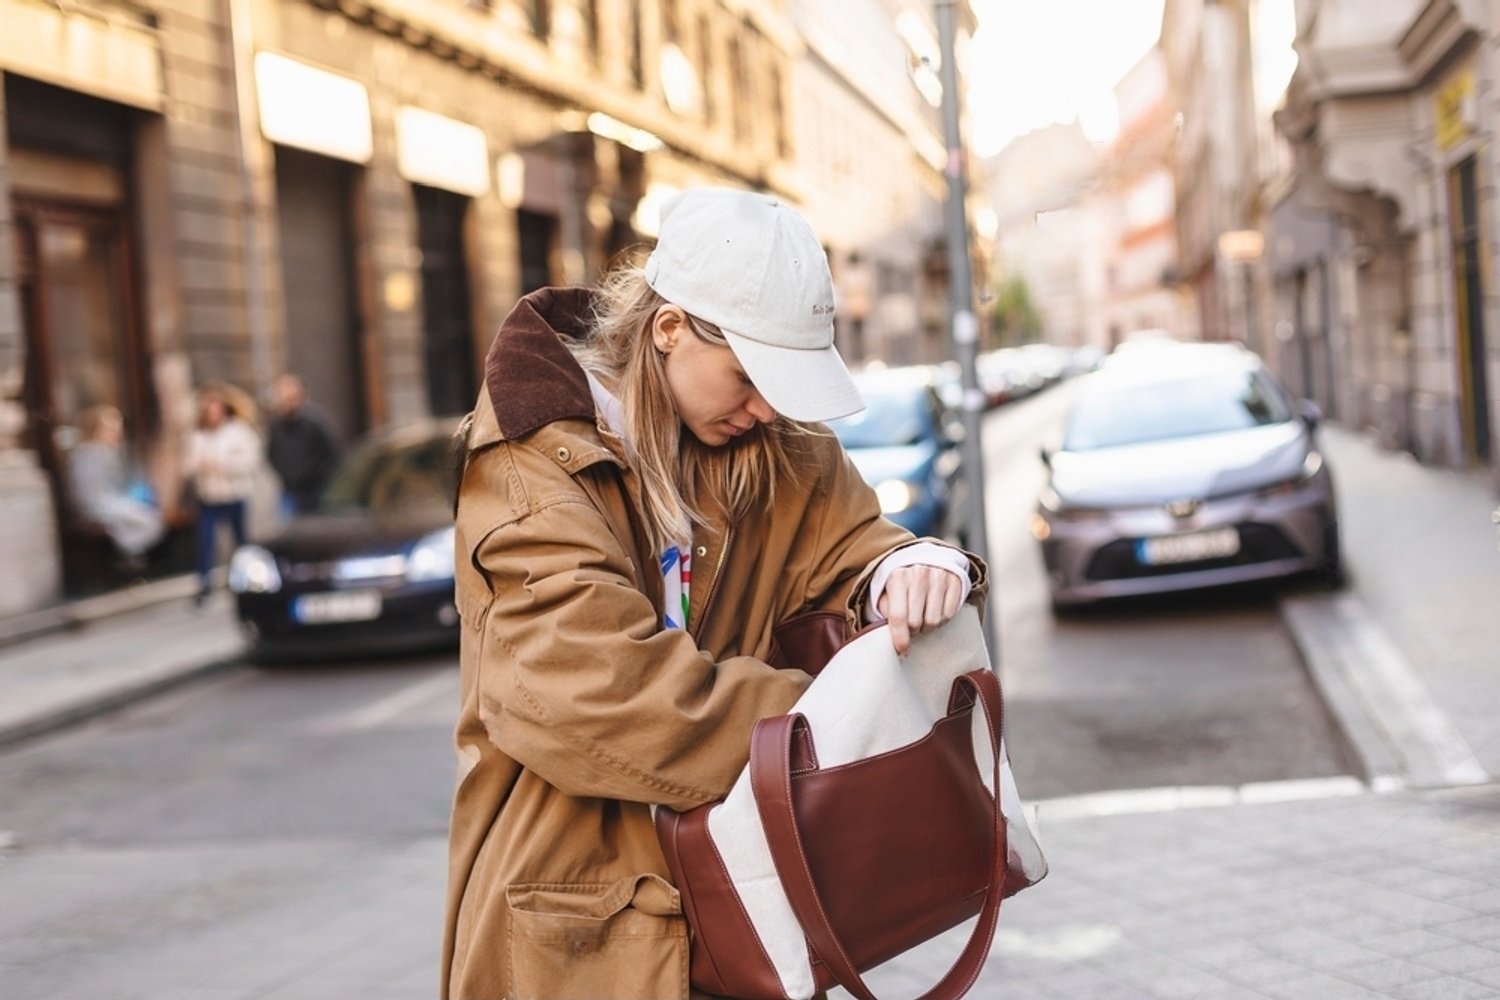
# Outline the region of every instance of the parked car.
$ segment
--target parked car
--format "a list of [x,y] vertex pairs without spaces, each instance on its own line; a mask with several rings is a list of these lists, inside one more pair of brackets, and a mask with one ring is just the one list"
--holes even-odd
[[1320,416],[1311,402],[1296,407],[1255,354],[1234,345],[1158,345],[1109,358],[1099,371],[1082,377],[1059,448],[1042,452],[1050,472],[1032,522],[1041,546],[1055,608],[1108,598],[1219,585],[1315,571],[1337,584],[1343,574],[1332,476],[1314,435]]
[[943,404],[930,369],[914,367],[866,371],[855,376],[867,409],[859,413],[830,423],[859,472],[875,490],[885,515],[917,535],[961,538],[964,490],[961,449],[957,446],[963,430]]
[[454,599],[454,542],[453,519],[456,420],[434,420],[378,434],[351,450],[337,469],[315,512],[295,518],[273,540],[239,548],[230,561],[229,582],[252,657],[259,660],[295,659],[367,651],[406,651],[457,645],[459,631]]

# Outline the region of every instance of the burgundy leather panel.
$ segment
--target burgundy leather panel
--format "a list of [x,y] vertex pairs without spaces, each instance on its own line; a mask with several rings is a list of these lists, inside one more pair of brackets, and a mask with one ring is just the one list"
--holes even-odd
[[811,611],[796,616],[784,622],[774,630],[769,663],[779,668],[796,668],[815,676],[821,671],[848,639],[845,617],[842,613],[829,611]]
[[[715,995],[771,1000],[784,996],[781,983],[745,912],[707,830],[708,815],[716,802],[680,814],[664,807],[656,812],[656,829],[674,881],[682,895],[684,911],[694,932],[690,955],[690,980],[696,989]],[[699,928],[713,928],[711,937],[700,936]],[[711,940],[732,946],[710,949]]]
[[[858,998],[870,997],[858,974],[982,911],[981,919],[959,960],[928,997],[956,997],[967,991],[984,963],[998,914],[1000,894],[1007,863],[1003,815],[975,774],[970,729],[975,695],[983,705],[995,748],[999,745],[1002,706],[997,682],[990,671],[977,671],[954,681],[953,710],[921,741],[880,756],[829,769],[796,773],[790,765],[807,724],[797,715],[761,721],[752,736],[751,775],[756,799],[782,883],[822,965],[815,967],[820,988],[841,984]],[[908,816],[912,823],[848,822],[858,817]],[[817,830],[817,836],[803,840],[800,829]],[[993,762],[996,783],[1000,776],[998,753]]]

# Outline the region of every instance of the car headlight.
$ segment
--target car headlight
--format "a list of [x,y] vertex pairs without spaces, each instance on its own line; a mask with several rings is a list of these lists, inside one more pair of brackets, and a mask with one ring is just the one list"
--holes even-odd
[[899,513],[911,507],[917,499],[916,491],[911,484],[904,480],[894,479],[881,482],[874,488],[883,514]]
[[282,581],[275,559],[267,549],[257,545],[246,545],[237,549],[232,556],[228,570],[228,586],[233,593],[276,593],[282,588]]
[[407,559],[406,575],[408,580],[415,582],[453,579],[455,574],[455,532],[453,527],[449,526],[430,533],[419,540],[413,547]]
[[1256,496],[1260,498],[1270,498],[1294,493],[1320,472],[1323,466],[1323,458],[1317,450],[1310,450],[1299,473],[1294,477],[1271,484],[1256,491]]
[[[1105,520],[1109,515],[1109,511],[1100,509],[1071,506],[1066,503],[1052,487],[1048,486],[1043,488],[1039,496],[1039,504],[1046,514],[1055,520],[1075,522]],[[1037,529],[1033,528],[1034,535]]]

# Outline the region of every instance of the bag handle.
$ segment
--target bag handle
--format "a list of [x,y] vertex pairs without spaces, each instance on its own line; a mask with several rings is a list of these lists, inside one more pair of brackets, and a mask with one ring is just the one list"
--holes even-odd
[[[812,946],[840,984],[859,1000],[875,1000],[830,923],[807,864],[791,796],[791,777],[796,733],[806,735],[807,721],[801,714],[790,714],[758,721],[752,735],[750,767],[752,788],[775,866],[794,912]],[[992,868],[983,906],[966,947],[944,977],[918,1000],[958,1000],[973,986],[988,956],[1004,892],[1008,859],[1007,832],[1001,804],[1001,759],[1000,754],[1003,702],[998,680],[991,670],[979,669],[954,678],[949,716],[963,707],[958,698],[962,693],[982,707],[989,731],[993,756],[994,847]]]

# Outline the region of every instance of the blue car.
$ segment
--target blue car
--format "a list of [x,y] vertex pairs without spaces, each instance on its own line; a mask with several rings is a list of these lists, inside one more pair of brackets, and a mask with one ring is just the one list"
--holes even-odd
[[935,375],[929,368],[897,368],[861,372],[855,377],[867,407],[863,412],[829,423],[860,473],[875,490],[884,515],[917,535],[946,538],[962,542],[963,481],[961,451],[958,445],[962,432],[939,397]]

